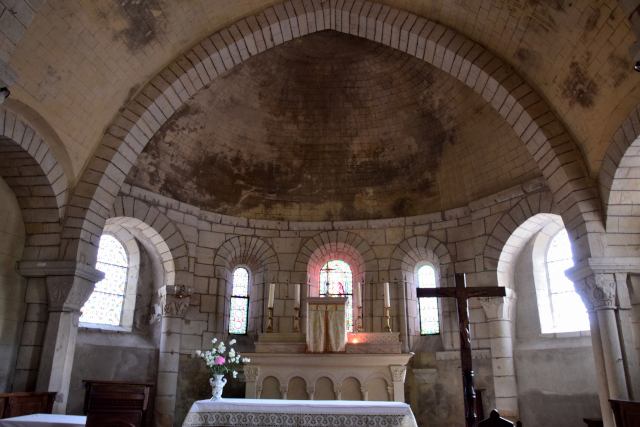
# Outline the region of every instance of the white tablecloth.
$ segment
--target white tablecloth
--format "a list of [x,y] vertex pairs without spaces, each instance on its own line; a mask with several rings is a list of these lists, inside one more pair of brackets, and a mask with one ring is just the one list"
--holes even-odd
[[35,414],[5,419],[0,419],[0,427],[80,427],[80,426],[84,427],[86,423],[86,416],[63,415],[51,414]]
[[267,400],[263,399],[224,399],[219,402],[213,402],[206,400],[194,402],[183,423],[183,427],[200,427],[204,426],[227,427],[265,427],[278,426],[301,427],[345,426],[362,427],[376,426],[387,427],[417,427],[415,419],[409,405],[399,402],[347,401]]

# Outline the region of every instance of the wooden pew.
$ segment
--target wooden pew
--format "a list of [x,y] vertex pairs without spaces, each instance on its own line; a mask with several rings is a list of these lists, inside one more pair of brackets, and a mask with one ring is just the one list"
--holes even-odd
[[146,414],[148,405],[150,389],[155,385],[151,383],[83,380],[83,386],[86,390],[84,405],[84,412],[87,417],[86,427],[144,427],[146,423]]
[[614,414],[616,425],[618,427],[635,427],[640,426],[640,402],[609,399]]
[[57,393],[55,392],[35,392],[31,393],[16,393],[0,394],[0,419],[9,418],[40,413],[51,414],[54,401]]
[[[504,418],[501,418],[498,411],[495,408],[491,413],[489,417],[483,420],[478,423],[478,427],[513,427],[514,425],[512,422]],[[517,427],[522,427],[520,420],[516,424]]]

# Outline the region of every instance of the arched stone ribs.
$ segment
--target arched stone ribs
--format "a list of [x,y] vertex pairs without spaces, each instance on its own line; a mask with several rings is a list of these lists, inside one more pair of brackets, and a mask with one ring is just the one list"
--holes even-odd
[[330,379],[334,387],[338,386],[338,383],[336,378],[334,375],[327,372],[317,373],[311,380],[311,382],[309,385],[314,388],[316,387],[316,384],[319,379],[323,377]]
[[432,263],[440,275],[442,286],[447,286],[447,277],[453,274],[453,260],[447,246],[434,237],[428,236],[415,236],[401,242],[394,250],[391,256],[390,267],[390,280],[395,281],[412,281],[415,266],[422,261],[427,261]]
[[190,286],[193,282],[193,272],[189,270],[190,263],[185,239],[170,219],[156,208],[138,199],[128,196],[118,196],[114,201],[113,208],[108,217],[108,223],[112,223],[114,218],[118,218],[118,222],[126,226],[140,230],[143,236],[153,243],[163,263],[166,271],[175,272],[176,278],[176,283]]
[[265,241],[257,237],[251,236],[236,236],[224,242],[216,252],[214,263],[217,275],[219,271],[224,271],[224,276],[219,278],[224,278],[230,281],[230,273],[236,265],[248,265],[255,278],[254,282],[262,282],[266,280],[276,281],[278,278],[272,277],[273,273],[279,271],[279,263],[277,255],[273,248]]
[[615,133],[604,157],[598,176],[598,184],[601,196],[606,223],[606,229],[608,233],[638,233],[637,219],[633,219],[639,216],[640,190],[637,185],[637,180],[640,176],[640,105],[637,105]]
[[510,274],[512,260],[516,259],[523,246],[522,243],[526,241],[547,223],[556,218],[559,208],[554,202],[552,194],[548,190],[535,192],[523,197],[499,218],[491,217],[485,218],[485,230],[489,235],[484,251],[484,270],[495,271],[500,275]]
[[[158,74],[125,108],[109,129],[79,183],[71,205],[91,212],[75,211],[68,228],[83,230],[67,233],[86,242],[93,242],[92,222],[101,226],[99,218],[88,220],[91,216],[104,218],[114,198],[137,157],[153,135],[175,112],[183,103],[220,75],[246,60],[272,47],[313,32],[330,29],[365,38],[400,50],[421,59],[455,77],[482,96],[510,125],[532,154],[549,186],[570,232],[578,239],[588,239],[588,231],[603,232],[598,195],[595,182],[590,178],[578,147],[542,98],[512,68],[483,47],[449,28],[416,15],[370,2],[332,2],[310,2],[307,10],[298,2],[287,2],[270,7],[259,14],[243,19],[200,42]],[[576,259],[583,259],[591,255],[591,244],[580,244]]]
[[4,107],[0,109],[0,175],[15,193],[22,213],[27,239],[22,260],[58,260],[61,235],[61,220],[64,216],[69,192],[67,178],[54,152],[27,121],[9,108]]

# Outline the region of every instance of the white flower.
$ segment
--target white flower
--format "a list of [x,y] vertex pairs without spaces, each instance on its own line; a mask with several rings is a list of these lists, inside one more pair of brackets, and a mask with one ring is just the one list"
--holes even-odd
[[244,363],[249,363],[250,361],[250,359],[248,358],[243,358],[242,361]]
[[217,338],[213,338],[212,343],[216,344],[215,343],[217,342]]
[[235,351],[232,347],[229,351],[229,356],[230,358],[234,358],[235,356]]
[[196,354],[197,356],[201,356],[202,352],[200,350],[196,350]]
[[238,372],[234,371],[233,372],[233,378],[237,378]]
[[237,340],[233,339],[229,342],[229,345],[232,345],[236,343],[236,341]]

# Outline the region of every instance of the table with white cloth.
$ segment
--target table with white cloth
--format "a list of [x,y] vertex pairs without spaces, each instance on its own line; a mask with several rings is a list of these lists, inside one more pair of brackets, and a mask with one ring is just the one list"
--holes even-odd
[[0,419],[0,427],[84,427],[86,423],[86,416],[65,415],[51,414],[34,414],[4,419]]
[[262,399],[224,399],[217,402],[206,400],[198,401],[193,404],[183,423],[183,427],[264,427],[279,426],[302,427],[332,427],[336,426],[363,427],[375,426],[386,427],[418,427],[409,405],[401,402],[347,401],[272,400]]

